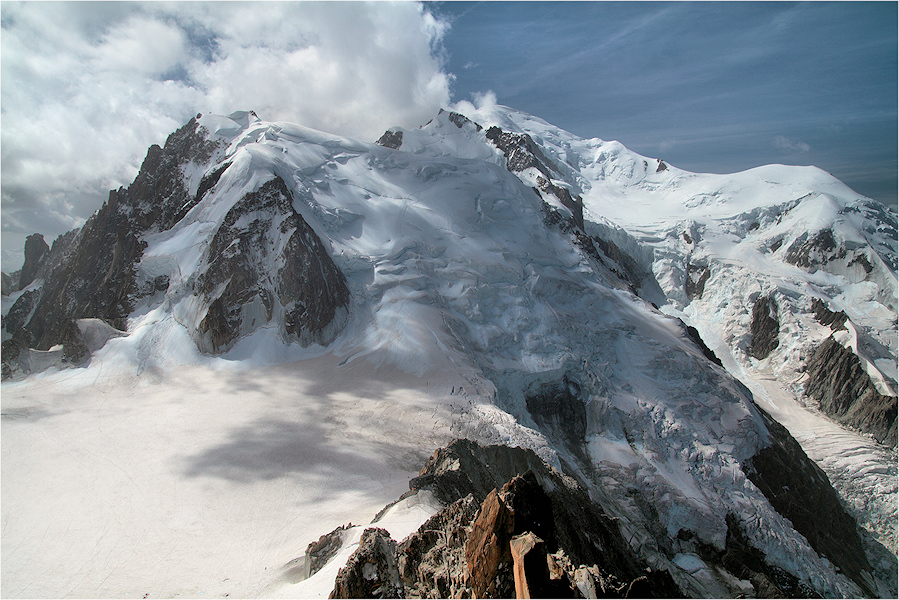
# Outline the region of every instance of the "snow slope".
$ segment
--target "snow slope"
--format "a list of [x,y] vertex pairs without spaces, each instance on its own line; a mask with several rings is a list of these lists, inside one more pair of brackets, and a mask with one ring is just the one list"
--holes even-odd
[[[828,423],[802,396],[802,367],[815,347],[833,332],[815,321],[811,313],[811,299],[821,299],[834,311],[843,311],[849,316],[849,331],[833,335],[858,355],[881,393],[895,396],[897,375],[897,237],[895,212],[854,192],[837,179],[818,168],[770,165],[726,175],[692,173],[630,151],[618,142],[578,138],[535,117],[495,104],[462,111],[484,127],[495,125],[507,131],[529,134],[557,169],[561,184],[583,197],[587,232],[612,240],[646,268],[661,291],[647,284],[641,294],[696,328],[705,342],[723,359],[728,370],[748,385],[823,467],[859,520],[895,553],[897,548],[896,458],[869,440]],[[773,354],[761,362],[748,355],[750,315],[756,298],[772,293],[780,309],[780,344]],[[850,250],[848,258],[805,268],[787,261],[792,244],[830,230],[837,243]],[[688,297],[684,289],[692,264],[710,268],[702,297]],[[872,481],[862,484],[846,473],[868,473]]]
[[[474,124],[457,125],[445,112],[421,130],[405,131],[398,151],[238,112],[228,117],[205,115],[198,121],[225,149],[185,176],[194,195],[204,175],[228,164],[214,187],[171,229],[150,235],[138,271],[170,278],[168,290],[144,300],[130,316],[127,336],[110,339],[84,370],[51,371],[3,386],[3,596],[284,595],[328,593],[326,584],[302,587],[290,565],[317,536],[347,522],[363,523],[402,493],[429,453],[455,436],[533,448],[551,464],[572,466],[620,523],[635,550],[656,567],[670,568],[679,584],[697,595],[716,596],[740,588],[690,555],[670,556],[653,541],[689,528],[704,542],[723,548],[728,511],[736,514],[752,543],[779,566],[829,595],[858,596],[861,590],[814,551],[747,478],[739,465],[767,444],[768,431],[744,390],[726,371],[709,363],[678,322],[632,294],[606,266],[580,249],[568,232],[547,224],[545,203],[565,209],[533,188],[537,173],[513,174]],[[275,326],[262,326],[219,359],[199,354],[187,331],[204,316],[193,287],[211,237],[234,204],[277,176],[293,194],[293,205],[326,246],[347,280],[352,299],[346,327],[327,348],[284,344]],[[736,176],[690,176],[671,167],[657,175],[619,144],[578,138],[500,106],[478,123],[529,132],[562,171],[554,182],[584,196],[590,228],[619,229],[635,248],[651,246],[651,256],[677,255],[682,223],[711,215],[690,231],[710,231],[699,251],[750,265],[754,257],[726,227],[735,212],[699,189],[742,190],[739,214],[768,207],[764,178],[783,174],[791,191],[770,183],[787,201],[807,185],[777,167]],[[585,403],[583,433],[590,455],[579,457],[556,437],[566,432],[541,427],[527,402],[540,385],[574,380]],[[677,261],[651,263],[671,311],[698,323],[701,317],[674,294]],[[843,287],[826,276],[801,275],[778,263],[772,278],[794,273],[798,286]],[[396,516],[398,532],[437,509],[418,506]],[[874,305],[856,322],[873,330],[884,317]],[[846,191],[808,171],[821,195]],[[656,190],[664,188],[670,210],[652,210]],[[737,362],[755,377],[753,362],[743,357]],[[895,504],[896,488],[885,486],[887,502]],[[677,207],[687,197],[696,199],[696,207]]]

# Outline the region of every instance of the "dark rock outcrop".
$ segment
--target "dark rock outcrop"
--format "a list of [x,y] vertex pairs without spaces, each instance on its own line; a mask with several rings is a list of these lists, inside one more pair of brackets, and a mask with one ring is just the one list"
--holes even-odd
[[485,133],[486,138],[502,151],[507,161],[507,168],[513,172],[519,172],[534,167],[547,179],[553,179],[552,172],[557,170],[545,156],[539,147],[528,134],[516,134],[504,131],[498,127],[492,126]]
[[[704,291],[706,282],[710,279],[711,272],[708,266],[703,264],[699,264],[688,261],[687,264],[685,286],[685,292],[689,300],[700,298]],[[684,236],[688,236],[685,231]]]
[[770,296],[761,296],[755,301],[752,312],[752,320],[750,328],[751,338],[749,349],[749,355],[760,360],[766,358],[779,344],[778,334],[780,326],[777,311],[777,305]]
[[322,535],[318,540],[310,543],[307,547],[305,553],[305,569],[304,578],[312,575],[319,571],[327,562],[331,560],[340,549],[343,543],[345,532],[352,527],[352,523],[339,527],[327,534]]
[[[461,578],[440,583],[439,594],[483,590],[486,595],[515,593],[510,543],[513,536],[531,531],[545,543],[545,553],[563,553],[571,565],[593,565],[579,574],[585,584],[588,571],[594,573],[589,584],[602,593],[623,597],[630,583],[641,577],[649,577],[649,593],[658,597],[680,596],[680,592],[668,573],[652,571],[632,552],[618,527],[576,482],[552,469],[531,450],[501,446],[481,446],[469,440],[456,440],[447,447],[439,449],[428,461],[418,477],[409,482],[412,492],[428,488],[447,507],[424,525],[407,546],[416,550],[400,560],[407,592],[432,589],[426,578],[417,578],[416,573],[450,572]],[[464,556],[446,546],[442,539],[458,541],[466,521],[472,522],[465,540]],[[571,596],[576,569],[572,568],[568,579],[552,584],[556,594]],[[451,563],[428,564],[414,557],[451,557]],[[480,504],[476,517],[470,516],[472,503]],[[446,530],[446,534],[425,534],[426,530]],[[465,569],[460,569],[459,561],[463,559]],[[442,529],[441,523],[449,524],[448,528]]]
[[700,548],[700,554],[706,561],[720,563],[727,571],[739,579],[750,581],[755,589],[758,598],[818,598],[822,597],[807,584],[780,568],[770,565],[762,552],[753,547],[740,527],[737,518],[729,512],[726,517],[727,531],[724,551],[711,551],[710,557],[708,548]]
[[[81,228],[59,237],[48,251],[40,235],[30,236],[26,245],[26,264],[21,281],[39,276],[44,282],[30,294],[20,297],[3,323],[11,337],[3,348],[4,373],[12,373],[16,357],[24,349],[46,350],[58,344],[66,345],[65,356],[83,359],[84,351],[69,333],[78,319],[101,319],[117,330],[127,330],[127,318],[140,299],[167,292],[170,282],[165,274],[146,280],[138,277],[137,268],[146,247],[145,236],[170,229],[188,214],[216,186],[231,164],[225,161],[204,175],[195,194],[190,194],[184,168],[192,164],[204,168],[222,147],[220,141],[211,141],[196,117],[169,136],[164,147],[151,146],[132,185],[110,192],[108,200]],[[291,195],[283,181],[277,178],[242,198],[229,212],[210,242],[205,258],[204,269],[190,284],[204,302],[203,313],[187,326],[202,352],[225,352],[241,336],[278,317],[283,339],[304,344],[329,342],[339,332],[346,317],[349,293],[345,280],[316,234],[292,205]]]
[[17,286],[14,281],[12,276],[4,272],[0,272],[0,277],[2,277],[2,295],[7,296],[12,293],[18,291]]
[[[616,521],[607,517],[603,509],[575,481],[548,466],[530,450],[500,446],[481,446],[469,440],[456,440],[430,458],[404,498],[428,489],[446,506],[397,546],[395,558],[368,558],[369,588],[353,588],[344,582],[335,587],[383,598],[382,589],[394,589],[406,597],[521,597],[526,593],[531,597],[680,597],[683,593],[668,572],[649,569],[623,537]],[[750,479],[814,549],[870,595],[877,592],[854,519],[846,513],[827,478],[783,427],[761,410],[770,434],[770,445],[742,464]],[[675,552],[692,552],[725,577],[751,583],[755,597],[819,597],[810,585],[769,562],[766,556],[752,545],[736,515],[726,515],[727,535],[723,549],[699,540],[693,532],[680,530]],[[374,587],[372,574],[377,571],[379,580],[394,585],[391,564],[396,564],[398,585],[389,588]],[[357,560],[346,569],[359,569]],[[362,556],[372,556],[373,551],[367,548]],[[379,548],[391,547],[384,540]]]
[[[558,172],[558,168],[545,156],[539,147],[528,134],[515,134],[503,131],[499,127],[493,126],[486,131],[485,137],[504,153],[508,170],[515,173],[534,167],[543,175],[537,177],[537,189],[541,192],[554,195],[564,207],[571,211],[573,223],[582,233],[584,229],[583,202],[580,196],[573,197],[568,189],[552,183],[553,172]],[[460,128],[462,123],[454,121]],[[463,115],[458,116],[468,121]],[[479,131],[480,126],[475,124]]]
[[743,469],[750,481],[758,487],[777,511],[791,522],[796,531],[803,535],[818,554],[828,559],[868,594],[875,595],[877,591],[859,534],[856,521],[844,509],[836,492],[825,474],[804,452],[799,444],[786,429],[757,406],[770,435],[770,444],[744,463]]
[[697,329],[691,326],[687,325],[681,320],[680,321],[690,339],[700,348],[704,355],[704,356],[714,363],[721,367],[724,367],[719,357],[709,348],[701,337]]
[[805,393],[816,400],[821,410],[846,425],[871,435],[879,442],[892,447],[897,446],[897,397],[881,394],[862,365],[857,355],[850,349],[844,347],[832,337],[828,337],[818,347],[806,365],[806,371],[809,377],[805,387]]
[[403,132],[401,131],[392,131],[388,130],[377,140],[376,144],[393,149],[398,149],[402,146]]
[[578,383],[566,376],[560,381],[543,383],[535,389],[526,392],[525,398],[528,411],[542,432],[558,432],[561,441],[572,453],[581,454],[587,430],[587,419],[586,408]]
[[834,331],[842,329],[846,329],[845,324],[848,318],[844,311],[839,311],[835,312],[830,310],[822,300],[815,298],[812,302],[812,310],[817,321],[823,325],[828,326]]
[[49,252],[50,248],[44,240],[43,235],[35,233],[26,238],[24,249],[24,263],[19,276],[18,289],[23,289],[29,285],[35,278],[45,256]]
[[364,531],[360,540],[359,546],[350,557],[345,567],[341,568],[336,579],[334,588],[328,598],[403,598],[403,588],[396,565],[396,543],[385,529],[369,528]]
[[583,202],[580,197],[572,197],[568,189],[562,187],[554,184],[546,178],[538,176],[537,181],[537,185],[539,190],[545,193],[551,193],[567,208],[572,212],[572,217],[575,225],[582,231],[584,230]]
[[[7,327],[18,349],[31,348],[43,350],[67,341],[65,331],[71,331],[77,318],[98,318],[121,330],[126,329],[126,320],[138,295],[135,279],[135,266],[140,259],[146,244],[140,239],[145,233],[169,229],[185,206],[191,203],[180,168],[192,161],[208,161],[218,144],[209,141],[196,119],[191,119],[187,124],[169,136],[164,147],[151,146],[136,178],[129,187],[110,192],[108,200],[79,230],[60,236],[42,262],[39,272],[44,281],[39,298],[29,319],[16,329]],[[14,360],[18,353],[8,353],[4,346],[3,362]],[[79,349],[72,348],[70,353],[79,354]]]
[[787,250],[785,260],[794,265],[806,268],[817,268],[835,259],[844,258],[846,254],[846,249],[838,245],[830,229],[824,229],[811,236],[804,234],[795,240]]
[[284,181],[277,177],[240,199],[228,213],[209,245],[206,269],[198,279],[197,290],[209,302],[206,314],[198,326],[195,338],[200,349],[211,354],[227,351],[241,335],[254,331],[283,311],[284,337],[307,345],[314,342],[328,343],[340,328],[330,327],[349,301],[349,293],[344,276],[331,259],[322,243],[300,214],[294,210],[290,193]]
[[480,509],[473,495],[469,494],[446,507],[426,521],[418,530],[400,543],[397,550],[397,564],[404,587],[406,597],[417,598],[433,597],[444,598],[461,597],[468,588],[465,577],[465,544],[469,527]]
[[441,108],[438,114],[446,112],[449,120],[459,128],[463,128],[467,124],[472,124],[476,129],[476,131],[482,131],[482,126],[472,121],[463,115],[459,113],[451,111],[445,111]]

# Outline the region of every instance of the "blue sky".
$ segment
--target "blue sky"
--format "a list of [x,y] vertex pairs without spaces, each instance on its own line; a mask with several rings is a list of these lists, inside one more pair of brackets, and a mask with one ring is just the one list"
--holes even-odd
[[265,120],[283,120],[372,142],[390,126],[418,127],[452,104],[492,91],[498,102],[535,115],[579,136],[618,140],[631,149],[695,172],[733,172],[768,163],[812,164],[828,170],[862,194],[896,205],[897,181],[897,2],[849,3],[460,2],[0,2],[0,90],[2,167],[2,267],[7,273],[20,267],[25,236],[38,231],[49,241],[84,222],[107,199],[109,190],[131,183],[150,145],[159,143],[198,112],[254,110]]
[[490,88],[499,102],[540,117],[579,136],[616,139],[637,153],[663,158],[681,168],[701,172],[733,172],[768,163],[813,164],[833,173],[857,191],[894,205],[897,197],[897,4],[893,2],[767,2],[763,3],[549,2],[447,2],[435,8],[450,19],[451,28],[443,42],[449,60],[447,70],[456,76],[451,89],[457,100]]

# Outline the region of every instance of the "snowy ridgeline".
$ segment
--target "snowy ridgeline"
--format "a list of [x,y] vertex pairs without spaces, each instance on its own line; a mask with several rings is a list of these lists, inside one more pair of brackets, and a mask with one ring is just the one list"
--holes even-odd
[[[343,557],[302,583],[289,566],[317,536],[349,521],[362,524],[399,495],[430,453],[456,436],[532,449],[551,465],[578,478],[621,527],[634,551],[655,568],[669,570],[682,589],[701,596],[751,589],[705,564],[681,535],[722,550],[732,514],[749,540],[774,565],[827,595],[895,594],[896,457],[868,438],[844,430],[801,402],[803,368],[813,352],[830,334],[853,351],[880,394],[896,396],[896,218],[818,169],[772,166],[733,175],[696,175],[632,153],[616,142],[578,139],[537,119],[502,107],[441,114],[420,130],[392,130],[391,148],[340,138],[291,124],[262,122],[253,113],[200,117],[192,124],[205,152],[171,156],[180,186],[173,216],[145,217],[136,236],[147,245],[134,258],[131,303],[120,333],[99,322],[77,321],[90,364],[85,369],[49,371],[3,386],[3,595],[11,596],[178,594],[326,595],[355,538],[347,537]],[[871,534],[863,536],[872,579],[847,576],[796,530],[748,477],[746,464],[772,441],[754,400],[789,429],[827,473],[853,516]],[[20,299],[31,293],[34,314],[53,283],[49,267],[27,288],[3,298],[5,341],[9,316],[30,323]],[[426,502],[398,510],[391,534],[399,541],[440,507]],[[68,338],[55,350],[22,349],[16,368],[25,371],[66,360]],[[753,307],[767,297],[772,348],[762,357],[753,345]],[[110,223],[152,210],[135,188],[122,195]],[[814,317],[813,298],[848,316],[846,328],[835,332]],[[695,327],[725,368],[713,365],[679,320]],[[283,282],[302,273],[320,274],[315,283],[292,289]],[[333,293],[318,299],[301,291],[324,286]],[[309,258],[293,264],[290,240]]]

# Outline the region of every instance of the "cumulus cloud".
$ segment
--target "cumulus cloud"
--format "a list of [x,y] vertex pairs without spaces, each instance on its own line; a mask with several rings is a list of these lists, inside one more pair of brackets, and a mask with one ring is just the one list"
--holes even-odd
[[461,100],[452,105],[452,110],[462,114],[484,126],[495,125],[494,110],[498,103],[496,93],[490,89],[485,92],[477,92],[472,95],[472,100]]
[[0,9],[2,89],[2,198],[3,270],[13,270],[21,264],[21,238],[37,230],[49,239],[84,221],[105,200],[108,190],[131,182],[150,144],[162,144],[168,134],[197,113],[254,110],[262,119],[287,121],[371,141],[392,125],[417,126],[432,118],[439,108],[449,103],[452,75],[446,72],[441,42],[449,26],[417,3],[250,3],[3,3]]
[[773,141],[773,145],[777,148],[781,150],[786,154],[801,153],[809,152],[811,148],[807,143],[799,141],[795,141],[781,135],[777,135]]

